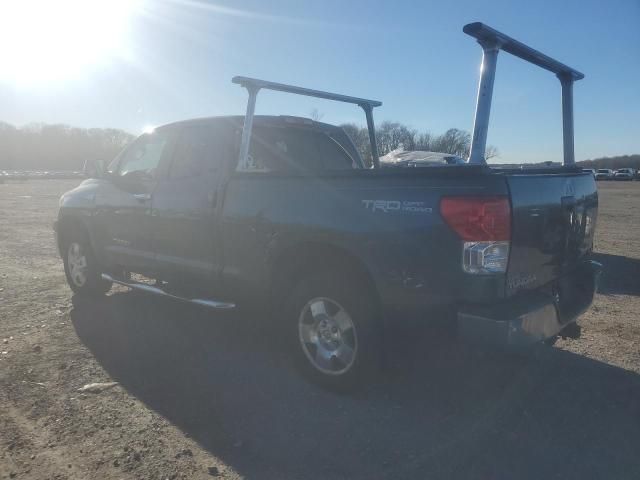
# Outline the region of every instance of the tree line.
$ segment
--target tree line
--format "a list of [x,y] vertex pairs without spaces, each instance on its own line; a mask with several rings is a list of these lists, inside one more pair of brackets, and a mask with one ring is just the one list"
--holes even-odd
[[[471,136],[469,132],[460,129],[452,128],[440,135],[435,135],[428,131],[420,132],[399,122],[383,121],[376,129],[376,144],[380,157],[399,148],[407,151],[416,150],[438,152],[452,154],[466,159],[469,154],[471,143]],[[364,159],[368,161],[371,155],[371,146],[367,128],[351,123],[340,125],[353,141]],[[500,155],[496,147],[488,145],[486,149],[486,160]]]
[[[110,161],[135,137],[126,131],[112,128],[81,128],[64,125],[31,124],[20,128],[4,122],[0,122],[0,170],[80,170],[87,159]],[[471,141],[469,132],[453,128],[440,135],[435,135],[427,131],[420,132],[399,122],[384,121],[376,129],[377,146],[380,156],[397,149],[433,151],[457,155],[463,158],[468,158]],[[586,160],[578,163],[585,168],[629,168],[640,169],[640,154]],[[352,140],[366,161],[370,159],[370,143],[366,127],[348,123],[341,126]],[[487,146],[487,159],[497,156],[498,152],[495,147]]]
[[615,170],[621,168],[632,168],[636,170],[640,170],[640,154],[635,154],[631,155],[626,155],[610,157],[604,157],[582,161],[577,163],[584,168],[594,168],[592,169],[606,168]]
[[[111,128],[81,128],[58,124],[30,124],[20,128],[4,122],[0,122],[0,170],[80,170],[86,160],[91,159],[108,162],[136,137],[125,131]],[[434,151],[453,154],[464,158],[468,156],[471,140],[469,132],[453,128],[440,135],[434,135],[429,132],[419,132],[399,122],[384,121],[376,129],[377,146],[380,157],[395,149]],[[367,128],[353,124],[340,125],[353,141],[365,161],[369,161],[371,152]],[[493,147],[488,147],[486,156],[490,158],[497,155],[497,150]]]
[[19,128],[7,123],[0,122],[0,170],[66,170],[70,171],[81,170],[86,160],[92,159],[109,162],[135,137],[123,130],[108,128],[80,128],[63,125],[32,124]]

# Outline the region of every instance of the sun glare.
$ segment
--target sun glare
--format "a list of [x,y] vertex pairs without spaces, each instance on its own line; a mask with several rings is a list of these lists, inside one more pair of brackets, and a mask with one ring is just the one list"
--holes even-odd
[[0,0],[0,80],[18,85],[62,81],[85,74],[92,67],[105,64],[126,52],[129,23],[141,0]]

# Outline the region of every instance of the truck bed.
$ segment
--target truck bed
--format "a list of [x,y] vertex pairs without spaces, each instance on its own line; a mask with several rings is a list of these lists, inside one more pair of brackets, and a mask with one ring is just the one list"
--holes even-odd
[[[327,243],[357,256],[370,270],[385,304],[391,306],[449,305],[456,303],[490,303],[524,291],[542,287],[572,268],[591,248],[592,238],[570,236],[571,245],[567,246],[566,209],[562,200],[567,182],[572,182],[576,199],[574,207],[581,216],[590,211],[594,223],[597,206],[597,191],[592,177],[574,168],[546,169],[541,173],[519,170],[501,170],[479,165],[452,166],[424,168],[356,170],[326,173],[310,176],[275,173],[265,174],[242,173],[233,175],[227,188],[223,217],[224,278],[231,280],[231,284],[252,284],[257,291],[269,280],[269,270],[283,252],[297,244]],[[461,270],[461,241],[444,221],[439,210],[441,197],[452,196],[502,195],[511,198],[513,220],[512,247],[507,275],[469,275]]]

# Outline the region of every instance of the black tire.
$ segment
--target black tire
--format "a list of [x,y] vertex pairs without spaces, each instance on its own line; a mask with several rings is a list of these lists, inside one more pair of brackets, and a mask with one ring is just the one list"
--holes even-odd
[[[112,283],[104,280],[101,277],[102,270],[92,250],[87,232],[80,228],[71,228],[67,231],[63,232],[63,236],[61,244],[61,254],[63,258],[64,269],[67,282],[74,293],[83,296],[98,296],[103,295],[110,290]],[[85,259],[86,267],[82,268],[83,274],[81,277],[77,268],[73,266],[79,257]]]
[[[371,382],[379,372],[382,358],[381,343],[381,323],[377,309],[377,303],[374,294],[363,286],[358,276],[343,272],[319,272],[305,277],[297,283],[284,303],[285,337],[293,354],[295,362],[304,375],[316,384],[333,391],[346,392],[358,390]],[[300,325],[310,326],[317,325],[316,317],[312,315],[310,302],[322,301],[326,305],[327,317],[334,314],[344,317],[339,310],[345,311],[353,326],[353,330],[338,328],[340,352],[344,345],[351,344],[354,359],[349,363],[337,358],[336,351],[324,350],[330,357],[328,370],[332,370],[336,367],[334,372],[322,371],[315,363],[313,351],[314,344],[303,341],[305,327]]]

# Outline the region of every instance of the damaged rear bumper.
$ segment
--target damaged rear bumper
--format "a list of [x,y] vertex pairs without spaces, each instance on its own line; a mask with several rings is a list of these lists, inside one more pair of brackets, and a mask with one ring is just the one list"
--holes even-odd
[[516,349],[532,345],[560,334],[564,329],[571,330],[571,325],[591,305],[597,286],[602,267],[599,263],[592,261],[585,261],[569,275],[560,279],[550,288],[545,291],[530,292],[513,298],[508,301],[493,305],[466,305],[459,308],[457,314],[458,332],[463,339],[476,343]]

